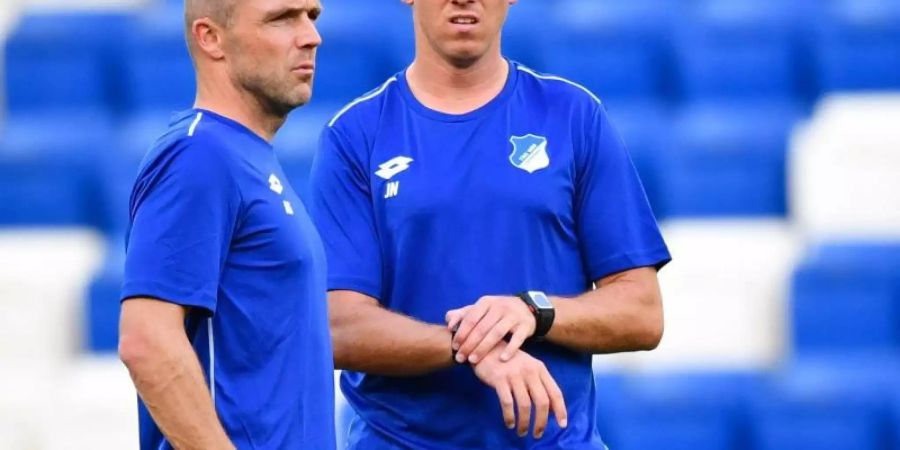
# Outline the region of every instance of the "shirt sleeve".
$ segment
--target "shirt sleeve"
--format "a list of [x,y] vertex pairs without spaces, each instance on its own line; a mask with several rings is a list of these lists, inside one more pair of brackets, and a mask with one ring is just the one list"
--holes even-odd
[[576,157],[576,192],[575,207],[577,232],[585,265],[591,280],[597,280],[612,274],[639,267],[653,266],[659,269],[671,260],[671,258],[636,171],[619,134],[608,119],[605,109],[599,106],[595,111],[580,152]]
[[219,284],[239,212],[241,201],[236,183],[221,153],[217,152],[213,145],[192,142],[178,144],[163,152],[144,169],[136,182],[131,199],[131,227],[128,237],[122,298],[148,297],[186,306],[203,308],[211,314],[215,313]]
[[310,212],[324,243],[328,264],[328,290],[352,290],[380,300],[382,296],[382,254],[375,221],[368,172],[362,158],[355,153],[349,141],[337,130],[332,127],[326,127],[321,135],[318,152],[311,173],[311,199]]

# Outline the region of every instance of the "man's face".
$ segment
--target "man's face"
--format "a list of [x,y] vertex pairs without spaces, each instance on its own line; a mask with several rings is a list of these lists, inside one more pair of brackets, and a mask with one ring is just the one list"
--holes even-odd
[[232,78],[239,87],[255,96],[261,104],[272,112],[283,116],[295,108],[307,103],[311,98],[315,64],[316,49],[322,43],[314,22],[321,12],[320,0],[237,0],[231,22],[225,31],[224,47]]
[[444,58],[462,66],[472,64],[486,54],[493,44],[498,42],[509,8],[517,0],[403,0],[413,6],[414,18],[420,39],[424,38],[431,47]]

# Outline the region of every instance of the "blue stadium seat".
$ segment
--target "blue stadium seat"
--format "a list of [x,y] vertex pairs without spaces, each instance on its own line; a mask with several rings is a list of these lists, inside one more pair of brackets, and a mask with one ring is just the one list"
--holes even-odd
[[151,11],[141,16],[133,30],[123,36],[124,41],[122,97],[126,99],[129,110],[132,114],[148,111],[158,111],[169,112],[188,108],[193,104],[195,96],[195,81],[194,72],[186,44],[183,27],[182,9],[172,8]]
[[84,318],[85,345],[87,350],[95,353],[112,352],[117,351],[118,343],[118,328],[120,309],[120,299],[124,270],[124,241],[120,239],[111,239],[105,262],[103,266],[90,282],[87,292],[85,305]]
[[767,450],[824,448],[864,450],[878,450],[889,448],[889,391],[895,388],[900,371],[896,358],[873,357],[853,358],[840,356],[829,360],[811,360],[799,361],[787,367],[764,395],[759,396],[751,405],[751,439],[754,450]]
[[761,102],[694,103],[685,107],[673,125],[674,131],[670,147],[660,155],[660,187],[663,204],[657,206],[665,216],[784,216],[786,209],[785,178],[785,162],[788,134],[793,123],[800,115],[800,109],[793,104]]
[[546,67],[537,67],[536,70],[558,74],[583,84],[604,99],[656,99],[664,97],[667,68],[663,40],[673,22],[674,8],[671,2],[664,0],[643,0],[598,2],[594,0],[568,0],[557,2],[543,28],[531,32],[527,38],[542,52]]
[[[547,70],[544,52],[541,45],[548,31],[548,19],[553,17],[554,6],[550,2],[528,1],[517,3],[510,8],[507,20],[502,37],[503,53],[506,57],[539,71]],[[564,31],[560,28],[550,31],[554,33],[560,33]]]
[[681,94],[687,101],[699,101],[736,98],[751,99],[791,99],[797,95],[796,30],[799,17],[795,8],[778,0],[752,1],[731,1],[701,0],[694,7],[691,14],[674,35]]
[[110,126],[107,115],[55,113],[48,112],[39,117],[11,117],[0,137],[0,225],[98,226],[99,189],[96,161],[98,155],[107,150]]
[[111,147],[100,156],[97,163],[100,172],[99,183],[102,201],[100,205],[102,209],[99,213],[100,227],[111,240],[123,239],[128,222],[130,194],[141,162],[154,141],[166,130],[171,115],[169,112],[148,110],[125,118],[116,129],[116,135],[111,141]]
[[[676,373],[627,376],[620,384],[616,411],[609,411],[602,419],[608,431],[604,436],[610,447],[617,450],[668,450],[672,449],[711,450],[744,450],[747,437],[742,432],[745,428],[745,417],[741,415],[742,408],[761,388],[764,379],[760,374],[745,372],[717,373]],[[598,387],[603,381],[598,379]]]
[[853,90],[900,90],[900,2],[893,0],[835,0],[817,22],[813,41],[819,90],[823,92]]
[[329,4],[318,23],[318,28],[324,42],[317,52],[316,72],[313,102],[319,104],[346,103],[376,88],[390,77],[413,61],[414,49],[411,15],[400,1],[387,3],[376,8],[368,7],[354,7],[353,2],[346,4]]
[[754,428],[754,450],[812,449],[819,448],[866,450],[878,450],[882,449],[878,420],[878,415],[872,412],[866,403],[852,398],[836,400],[824,399],[811,399],[797,400],[773,396],[771,402],[758,410]]
[[664,103],[651,101],[617,102],[605,103],[611,122],[618,128],[639,174],[649,201],[658,219],[663,218],[665,212],[662,208],[665,202],[664,195],[660,181],[660,173],[667,169],[661,165],[661,156],[667,151],[672,139],[672,112]]
[[276,136],[273,145],[279,160],[291,186],[304,202],[309,200],[309,175],[321,132],[325,125],[338,110],[339,105],[320,107],[310,105],[294,111]]
[[895,449],[900,449],[900,388],[895,386],[891,395],[890,395],[892,403],[890,413],[890,419],[891,421],[890,428],[893,432],[890,438],[892,443],[890,448]]
[[9,115],[14,116],[24,113],[39,114],[50,110],[88,112],[94,113],[112,111],[119,107],[115,92],[119,76],[116,60],[121,35],[129,28],[132,19],[130,15],[119,13],[33,13],[25,15],[6,40],[5,49],[5,88]]
[[798,355],[828,353],[841,355],[850,352],[895,351],[900,348],[900,243],[831,243],[819,245],[811,249],[794,273],[792,289],[791,315],[794,352]]

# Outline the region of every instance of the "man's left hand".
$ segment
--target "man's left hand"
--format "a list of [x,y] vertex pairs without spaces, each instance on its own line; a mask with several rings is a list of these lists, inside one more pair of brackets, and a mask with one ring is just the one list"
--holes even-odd
[[507,296],[485,296],[472,305],[449,311],[445,316],[450,331],[458,326],[452,345],[457,352],[457,362],[461,363],[467,360],[473,364],[477,363],[502,340],[511,332],[511,338],[499,358],[503,361],[509,361],[527,338],[534,334],[537,320],[526,304],[519,297]]

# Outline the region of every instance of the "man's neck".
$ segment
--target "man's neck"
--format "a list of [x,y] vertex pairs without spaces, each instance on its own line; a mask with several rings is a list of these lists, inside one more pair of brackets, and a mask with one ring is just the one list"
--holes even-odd
[[[208,110],[238,122],[268,142],[272,141],[276,132],[283,124],[286,118],[274,115],[267,111],[259,101],[248,92],[240,92],[229,83],[212,84],[198,79],[198,89],[194,107]],[[210,89],[209,86],[215,86],[215,90]]]
[[457,67],[437,55],[420,53],[406,72],[407,81],[414,96],[422,103],[429,108],[449,114],[463,114],[475,110],[489,102],[502,91],[509,73],[509,65],[498,52],[482,58],[467,67]]

